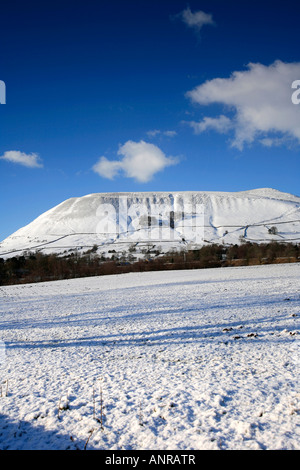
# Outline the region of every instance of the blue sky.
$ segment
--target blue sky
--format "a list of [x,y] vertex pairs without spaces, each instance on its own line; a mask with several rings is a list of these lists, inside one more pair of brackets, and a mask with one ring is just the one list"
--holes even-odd
[[110,0],[10,1],[3,0],[1,4],[0,59],[0,79],[6,83],[6,105],[0,105],[0,240],[67,198],[98,192],[207,190],[212,191],[235,191],[268,187],[299,195],[300,153],[300,105],[291,103],[292,82],[300,79],[300,6],[293,1],[217,0],[202,1],[156,0]]

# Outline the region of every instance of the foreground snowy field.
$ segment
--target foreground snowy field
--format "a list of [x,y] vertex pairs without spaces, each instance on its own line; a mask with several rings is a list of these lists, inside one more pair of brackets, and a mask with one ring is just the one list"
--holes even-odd
[[300,264],[188,271],[155,272],[70,280],[0,288],[0,386],[0,449],[183,449],[300,449],[300,401],[299,378],[300,357],[299,332],[300,306]]

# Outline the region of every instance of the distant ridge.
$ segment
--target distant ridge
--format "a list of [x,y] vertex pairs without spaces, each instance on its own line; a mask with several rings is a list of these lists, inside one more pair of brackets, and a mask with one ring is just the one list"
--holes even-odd
[[200,191],[162,192],[98,193],[68,199],[41,215],[25,227],[21,228],[0,243],[0,258],[20,255],[26,252],[39,250],[44,253],[68,253],[75,250],[81,252],[97,245],[98,252],[107,256],[112,252],[122,252],[134,248],[137,253],[147,246],[158,247],[163,253],[172,249],[192,249],[200,245],[213,243],[238,244],[248,241],[260,243],[274,240],[284,242],[300,242],[300,197],[270,188],[261,188],[247,191],[235,192]]

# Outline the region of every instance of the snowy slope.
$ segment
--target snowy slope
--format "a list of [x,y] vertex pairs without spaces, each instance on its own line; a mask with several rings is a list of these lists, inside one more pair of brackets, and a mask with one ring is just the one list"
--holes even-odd
[[[76,248],[83,251],[97,244],[99,252],[106,254],[110,250],[121,252],[134,244],[139,248],[148,243],[167,251],[172,248],[191,248],[206,243],[240,243],[242,239],[257,242],[264,242],[272,240],[285,241],[300,241],[300,197],[266,188],[234,193],[216,192],[108,193],[93,194],[82,197],[69,199],[43,214],[31,223],[16,232],[0,243],[0,256],[8,256],[28,250],[40,250],[46,253],[59,252]],[[269,229],[275,225],[278,234],[270,234]]]
[[85,449],[192,449],[300,449],[299,338],[300,301],[299,279],[300,264],[278,265],[185,271],[139,273],[4,287],[0,287],[0,351],[0,449]]

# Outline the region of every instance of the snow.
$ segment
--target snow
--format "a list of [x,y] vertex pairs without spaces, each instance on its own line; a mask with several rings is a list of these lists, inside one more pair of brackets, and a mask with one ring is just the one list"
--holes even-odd
[[299,264],[276,265],[182,271],[137,273],[2,287],[0,291],[1,360],[0,365],[0,449],[90,449],[131,450],[262,449],[300,449],[299,335],[300,301]]
[[[174,249],[189,249],[207,243],[220,243],[231,244],[240,243],[243,236],[245,241],[258,242],[280,241],[293,242],[300,241],[300,197],[267,188],[241,192],[184,192],[130,193],[106,193],[92,194],[81,197],[68,199],[57,206],[44,213],[28,225],[20,229],[0,243],[0,257],[20,255],[25,251],[37,249],[45,253],[67,253],[71,250],[85,251],[97,244],[99,253],[107,257],[112,248],[119,254],[134,244],[137,255],[149,243],[164,252]],[[170,229],[170,212],[174,212],[174,229]],[[274,225],[279,232],[274,236],[267,231]],[[148,226],[148,215],[151,215],[151,227]]]

